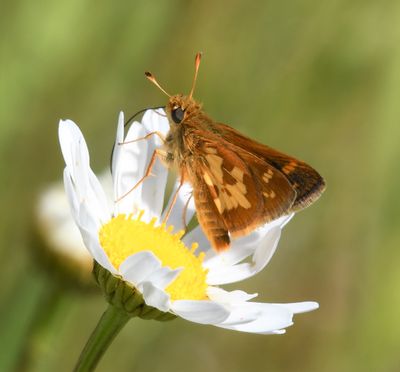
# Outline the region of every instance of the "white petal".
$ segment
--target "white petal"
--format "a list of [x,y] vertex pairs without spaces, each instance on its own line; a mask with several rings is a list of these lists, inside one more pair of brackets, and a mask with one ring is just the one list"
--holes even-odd
[[73,121],[69,120],[60,120],[59,125],[59,140],[62,153],[64,160],[71,173],[73,180],[77,176],[75,172],[76,166],[79,157],[84,165],[89,164],[89,155],[86,143],[84,138],[79,128]]
[[[147,110],[143,116],[142,123],[145,127],[148,132],[152,132],[157,131],[161,133],[162,135],[166,136],[169,130],[169,123],[165,111],[162,109],[158,109],[156,110]],[[157,145],[162,145],[163,143],[161,139],[157,136],[155,136],[155,140]]]
[[295,213],[292,213],[289,215],[281,217],[282,222],[281,222],[280,226],[281,228],[285,227],[288,223],[289,222],[290,222],[293,217],[294,217]]
[[59,124],[59,138],[61,150],[67,167],[74,184],[79,199],[86,199],[89,192],[89,173],[90,169],[89,162],[89,152],[84,138],[78,126],[70,120],[65,121],[61,120]]
[[[133,191],[133,188],[143,176],[145,171],[145,165],[147,161],[147,149],[148,145],[146,140],[140,140],[132,143],[115,144],[120,147],[118,150],[118,160],[115,165],[114,178],[116,206],[115,210],[115,214],[125,213],[126,214],[135,213],[139,209],[144,209],[143,203],[141,203],[141,192],[144,182],[140,183]],[[129,142],[145,136],[146,133],[144,128],[140,123],[135,122],[131,124],[124,142]]]
[[284,329],[280,329],[282,330],[276,330],[268,332],[264,332],[263,335],[274,334],[278,335],[285,334],[286,332],[286,330]]
[[[164,196],[168,173],[168,169],[163,165],[158,157],[157,158],[151,170],[151,176],[145,179],[143,183],[141,198],[144,212],[143,219],[145,221],[150,221],[154,217],[160,218],[164,201]],[[149,152],[148,157],[148,161],[145,166],[145,170],[147,170],[150,160],[156,148],[150,142],[148,145]]]
[[[294,214],[281,217],[258,228],[248,235],[233,240],[230,249],[220,253],[215,252],[215,250],[211,249],[206,252],[206,256],[203,264],[208,268],[224,265],[233,265],[241,261],[254,254],[260,244],[266,244],[262,242],[265,237],[273,228],[278,227],[282,228],[292,218]],[[252,261],[256,261],[254,257]]]
[[78,224],[79,203],[77,195],[75,191],[75,188],[72,181],[70,173],[68,168],[66,167],[63,172],[64,184],[65,191],[70,207],[72,216],[75,222]]
[[113,182],[112,175],[109,169],[106,169],[100,173],[98,177],[98,179],[101,185],[103,190],[106,197],[106,201],[108,206],[109,215],[111,215],[111,211],[115,210],[114,209],[114,201]]
[[[209,242],[200,226],[198,226],[187,234],[183,239],[186,245],[190,246],[192,242],[199,242],[199,247],[198,252],[205,252],[204,266],[208,268],[217,267],[218,271],[221,266],[226,266],[233,265],[241,261],[254,254],[257,248],[268,233],[269,231],[278,226],[282,228],[289,222],[294,215],[294,212],[290,215],[281,217],[258,228],[248,235],[232,240],[231,248],[230,249],[220,253],[217,252],[211,247]],[[243,267],[247,270],[248,264]],[[243,274],[245,279],[247,274]]]
[[141,290],[145,301],[147,305],[157,308],[161,311],[165,312],[169,311],[170,307],[169,295],[164,291],[162,289],[158,288],[149,282],[144,282],[141,286]]
[[259,313],[255,308],[253,311],[250,309],[240,311],[239,309],[234,307],[231,311],[229,316],[226,320],[219,324],[217,325],[225,328],[236,329],[231,327],[233,327],[233,326],[237,327],[244,324],[249,323],[256,321],[259,317]]
[[90,203],[90,208],[99,216],[100,220],[104,223],[108,221],[110,217],[111,213],[109,207],[109,201],[99,180],[92,170],[89,168],[89,176],[90,192],[91,192],[88,196],[88,203]]
[[206,255],[204,261],[204,266],[211,270],[218,270],[224,267],[228,267],[232,266],[241,261],[245,259],[254,253],[256,247],[240,247],[236,246],[229,249],[220,253],[219,253],[212,249],[206,252]]
[[256,250],[253,257],[254,264],[255,262],[254,269],[255,271],[253,275],[257,273],[263,269],[268,263],[272,257],[276,250],[281,234],[281,229],[278,225],[269,231],[267,235],[263,238]]
[[249,294],[245,292],[240,290],[236,290],[229,292],[221,288],[209,286],[207,290],[207,294],[209,298],[213,301],[224,304],[228,304],[241,303],[248,301],[256,297],[258,294]]
[[84,244],[94,259],[102,266],[111,272],[116,273],[115,269],[109,260],[106,254],[100,244],[98,237],[99,221],[97,217],[93,215],[92,211],[86,203],[79,203],[68,169],[66,168],[64,172],[64,183],[67,197],[71,208],[72,214],[76,223],[80,230]]
[[178,300],[171,303],[171,310],[177,315],[187,320],[198,323],[203,324],[217,324],[223,322],[229,315],[229,311],[221,305],[211,301],[204,301],[182,300]]
[[96,214],[96,210],[87,203],[87,199],[78,199],[78,193],[72,179],[68,168],[65,168],[64,173],[64,185],[67,197],[75,223],[80,227],[91,232],[94,236],[96,234],[100,227],[102,223],[100,216]]
[[84,244],[95,261],[96,261],[103,267],[112,273],[117,275],[117,270],[113,266],[110,261],[108,257],[101,246],[98,238],[98,234],[94,235],[92,231],[87,230],[79,225],[79,227],[82,237]]
[[[195,212],[194,199],[191,197],[192,193],[192,188],[190,184],[184,183],[180,189],[175,203],[172,208],[170,215],[167,222],[168,225],[174,225],[174,232],[184,229],[189,223]],[[164,219],[165,215],[169,208],[173,200],[173,198],[178,188],[181,181],[177,179],[174,185],[169,201],[165,210],[162,218]],[[187,204],[185,216],[185,224],[183,220],[184,214],[184,209]],[[188,204],[189,197],[190,199],[189,204]]]
[[74,191],[76,195],[75,199],[78,205],[85,204],[87,209],[101,221],[106,222],[110,216],[107,199],[101,186],[97,178],[90,168],[89,159],[89,155],[86,143],[80,130],[71,120],[66,121],[60,121],[59,130],[59,137],[62,153],[64,157],[70,178],[72,182]]
[[124,113],[121,111],[118,118],[118,122],[117,126],[116,137],[113,150],[112,159],[112,171],[114,183],[114,197],[117,193],[118,189],[116,182],[115,175],[116,175],[118,171],[117,167],[120,160],[120,155],[122,147],[120,144],[124,141],[124,125],[125,127],[124,118]]
[[[166,166],[157,158],[152,168],[151,173],[153,176],[147,178],[141,194],[142,199],[146,207],[143,219],[147,221],[154,217],[160,218],[164,201],[164,196],[168,173]],[[151,110],[147,110],[144,115],[142,121],[146,134],[157,132],[165,137],[166,134],[169,129],[168,121],[166,117],[160,115],[165,115],[164,110],[157,111]],[[154,134],[146,139],[148,145],[147,152],[147,161],[145,167],[146,170],[149,163],[156,149],[162,146],[163,142],[157,134]]]
[[254,271],[254,266],[249,263],[243,263],[234,266],[226,267],[222,267],[217,270],[210,270],[207,276],[207,284],[212,285],[218,285],[232,283],[240,281],[252,276]]
[[150,282],[155,286],[159,288],[164,289],[174,280],[176,279],[176,278],[182,270],[183,269],[179,269],[173,270],[168,267],[162,267],[150,274],[146,280],[146,281]]
[[80,205],[79,203],[78,214],[78,219],[77,223],[79,227],[84,229],[90,232],[93,236],[98,235],[98,231],[99,231],[101,227],[101,223],[98,218],[88,206],[86,203],[81,203]]
[[214,265],[209,268],[209,272],[207,278],[207,283],[211,285],[218,285],[236,282],[242,280],[243,280],[255,275],[265,267],[271,258],[276,249],[280,236],[280,227],[276,226],[269,230],[268,232],[257,247],[253,257],[253,263],[244,263],[231,266],[220,265],[222,266]]
[[232,245],[231,248],[240,247],[240,248],[247,247],[252,247],[255,249],[268,232],[274,228],[274,227],[278,227],[282,228],[290,221],[294,214],[295,213],[285,216],[279,218],[256,229],[251,233],[243,237],[238,238],[232,241]]
[[315,310],[319,308],[319,304],[316,302],[310,301],[306,301],[308,302],[289,303],[285,304],[277,304],[277,305],[286,307],[287,308],[295,314],[298,314],[307,312]]
[[87,201],[87,199],[78,199],[78,193],[72,179],[68,168],[66,168],[64,172],[64,182],[67,198],[71,207],[72,214],[77,225],[81,228],[88,231],[93,235],[97,235],[102,222],[97,214],[95,209]]
[[158,270],[161,266],[161,261],[151,252],[147,251],[143,251],[132,255],[126,258],[121,264],[119,268],[120,273],[125,280],[131,283],[136,286],[143,282],[147,280],[150,275]]
[[216,326],[220,327],[244,332],[257,333],[263,334],[278,331],[293,324],[292,320],[293,312],[284,306],[276,304],[256,303],[250,303],[249,302],[239,305],[235,305],[232,307],[230,317],[224,322]]
[[93,258],[95,260],[102,266],[111,272],[116,274],[116,271],[101,246],[98,239],[98,229],[99,223],[98,219],[93,216],[85,204],[78,204],[76,193],[67,167],[64,171],[64,183],[67,197],[71,207],[72,215],[80,231],[84,244]]

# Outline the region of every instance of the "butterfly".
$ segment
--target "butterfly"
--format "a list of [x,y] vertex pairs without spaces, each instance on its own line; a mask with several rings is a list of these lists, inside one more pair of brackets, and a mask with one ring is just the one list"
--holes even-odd
[[[325,181],[313,168],[306,163],[253,140],[227,125],[215,121],[204,112],[200,103],[193,98],[201,57],[201,53],[197,53],[195,60],[195,72],[191,92],[187,95],[170,95],[160,85],[151,73],[145,72],[147,78],[170,98],[165,108],[171,128],[164,138],[159,132],[153,132],[146,136],[157,134],[163,139],[165,145],[154,153],[143,180],[150,175],[151,169],[158,155],[169,167],[176,167],[180,176],[180,187],[186,182],[191,184],[198,221],[215,251],[222,251],[230,247],[231,239],[248,234],[259,226],[285,215],[305,208],[317,200],[325,188]],[[177,197],[178,189],[173,200],[172,206]]]

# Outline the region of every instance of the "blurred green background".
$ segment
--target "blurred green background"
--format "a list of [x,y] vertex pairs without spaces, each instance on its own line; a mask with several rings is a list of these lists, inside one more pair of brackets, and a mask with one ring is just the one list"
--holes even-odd
[[[30,1],[3,1],[0,22],[1,57],[0,196],[2,210],[0,229],[0,371],[70,371],[106,305],[99,292],[62,289],[62,296],[54,278],[34,259],[33,209],[39,192],[50,183],[62,179],[63,163],[58,146],[57,127],[59,118],[70,118],[80,125],[91,150],[92,163],[96,172],[108,165],[119,110],[129,115],[140,109],[165,103],[165,97],[142,76],[145,69],[153,72],[169,92],[189,92],[195,51],[205,52],[195,94],[212,118],[229,124],[263,142],[310,162],[327,180],[328,188],[320,201],[295,217],[285,230],[278,250],[268,267],[255,278],[231,287],[260,293],[259,300],[271,302],[319,301],[320,310],[295,317],[295,325],[283,336],[250,335],[176,320],[167,324],[133,319],[123,330],[100,363],[97,371],[396,371],[400,370],[400,232],[399,228],[400,146],[400,1],[345,0],[189,1]],[[39,326],[32,321],[40,317]]]

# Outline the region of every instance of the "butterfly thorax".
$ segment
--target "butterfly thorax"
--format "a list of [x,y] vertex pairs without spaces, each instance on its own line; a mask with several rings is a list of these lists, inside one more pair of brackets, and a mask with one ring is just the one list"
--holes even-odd
[[202,110],[202,105],[191,97],[180,95],[176,95],[171,97],[166,107],[167,114],[169,119],[170,129],[166,137],[165,145],[167,152],[167,162],[175,166],[179,169],[183,169],[196,153],[196,148],[202,140],[201,133],[212,131],[212,120]]

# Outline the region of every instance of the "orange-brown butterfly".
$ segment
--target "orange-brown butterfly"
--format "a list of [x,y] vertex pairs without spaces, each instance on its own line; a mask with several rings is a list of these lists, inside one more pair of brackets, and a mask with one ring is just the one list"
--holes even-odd
[[[197,53],[195,60],[195,72],[191,92],[187,95],[170,95],[162,88],[151,73],[145,72],[147,78],[166,94],[169,98],[166,110],[171,128],[164,140],[164,148],[157,150],[153,155],[144,178],[150,175],[151,169],[157,156],[164,160],[169,167],[174,166],[178,169],[182,185],[185,181],[191,183],[198,220],[213,248],[219,251],[229,248],[231,238],[246,235],[259,226],[286,214],[303,209],[318,199],[325,187],[324,179],[311,167],[303,162],[250,139],[227,125],[216,122],[205,114],[200,103],[192,99],[201,58],[201,54]],[[155,134],[161,135],[156,131],[145,137]]]

